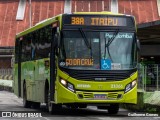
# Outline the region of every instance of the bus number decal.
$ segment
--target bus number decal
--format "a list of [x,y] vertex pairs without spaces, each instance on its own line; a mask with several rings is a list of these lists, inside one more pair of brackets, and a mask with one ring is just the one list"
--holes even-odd
[[118,88],[123,88],[123,85],[121,84],[111,84],[111,88],[117,89]]

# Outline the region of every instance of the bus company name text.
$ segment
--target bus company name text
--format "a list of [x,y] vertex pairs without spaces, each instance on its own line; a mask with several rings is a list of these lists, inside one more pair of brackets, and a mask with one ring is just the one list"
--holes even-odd
[[29,118],[33,118],[42,117],[42,114],[41,113],[31,112],[2,112],[2,116],[1,117],[7,118],[5,117],[9,118],[11,117],[20,118],[24,118],[28,117]]

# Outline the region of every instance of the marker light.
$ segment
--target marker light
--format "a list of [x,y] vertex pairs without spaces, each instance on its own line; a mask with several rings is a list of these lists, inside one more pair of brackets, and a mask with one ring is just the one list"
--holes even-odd
[[74,92],[74,86],[72,84],[68,83],[68,87],[67,88],[73,92]]

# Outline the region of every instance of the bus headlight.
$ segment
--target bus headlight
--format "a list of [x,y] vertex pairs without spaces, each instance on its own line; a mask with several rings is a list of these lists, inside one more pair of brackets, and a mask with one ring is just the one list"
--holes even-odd
[[62,85],[66,86],[67,84],[68,83],[64,80],[62,78],[61,81],[60,81]]
[[133,88],[134,88],[135,85],[136,87],[137,81],[135,80],[130,83],[126,85],[125,90],[124,92],[127,93],[128,92]]
[[63,79],[60,79],[60,83],[69,90],[73,92],[75,92],[74,85]]

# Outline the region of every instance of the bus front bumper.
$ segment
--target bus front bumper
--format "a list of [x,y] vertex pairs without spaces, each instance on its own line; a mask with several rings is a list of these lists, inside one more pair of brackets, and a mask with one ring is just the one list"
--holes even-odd
[[59,84],[57,88],[55,96],[56,100],[55,102],[58,103],[62,104],[73,103],[78,103],[95,104],[102,104],[117,103],[121,103],[136,104],[137,102],[137,85],[125,94],[124,91],[109,92],[97,92],[91,91],[93,92],[87,91],[75,91],[73,92],[69,90],[60,84]]

